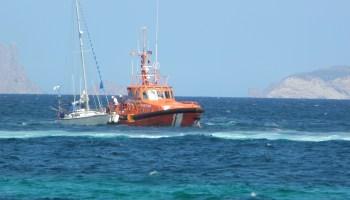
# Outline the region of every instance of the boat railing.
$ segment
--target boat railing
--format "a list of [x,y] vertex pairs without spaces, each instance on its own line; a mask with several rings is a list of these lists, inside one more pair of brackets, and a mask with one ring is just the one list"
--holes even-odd
[[[155,84],[164,85],[168,85],[168,76],[164,76],[156,74],[149,74],[145,76],[147,76],[147,81],[148,79],[150,83]],[[131,83],[137,85],[142,85],[142,76],[144,75],[138,74],[137,75],[133,75],[131,78]]]

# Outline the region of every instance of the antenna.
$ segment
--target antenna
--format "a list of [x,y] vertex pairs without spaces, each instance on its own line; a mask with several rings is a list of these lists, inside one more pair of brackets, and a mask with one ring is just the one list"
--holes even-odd
[[134,63],[132,59],[131,62],[131,74],[133,78],[134,72]]
[[138,38],[137,43],[137,53],[140,53],[140,40]]
[[146,49],[147,47],[147,26],[146,28],[145,26],[141,28],[143,37],[143,50],[144,52],[148,50]]
[[156,64],[156,68],[158,68],[158,40],[159,24],[159,0],[156,0],[156,33],[155,38],[156,36],[155,41],[155,57],[156,61],[155,62]]

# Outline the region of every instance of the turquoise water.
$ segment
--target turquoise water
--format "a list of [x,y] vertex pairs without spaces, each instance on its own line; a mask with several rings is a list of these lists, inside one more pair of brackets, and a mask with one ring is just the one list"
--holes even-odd
[[72,126],[63,126],[55,123],[55,113],[48,108],[55,103],[55,96],[33,96],[1,95],[0,100],[1,104],[0,131],[0,199],[299,199],[350,199],[350,111],[350,101],[290,100],[224,98],[189,98],[199,101],[205,109],[201,128],[140,128],[121,126],[98,126],[94,127]]

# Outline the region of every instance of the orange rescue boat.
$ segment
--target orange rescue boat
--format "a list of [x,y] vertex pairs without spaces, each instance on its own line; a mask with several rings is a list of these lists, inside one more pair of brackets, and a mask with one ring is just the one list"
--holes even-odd
[[134,126],[174,126],[178,127],[193,126],[199,126],[199,121],[203,110],[197,102],[184,101],[180,102],[175,100],[174,93],[172,87],[167,84],[166,78],[161,77],[159,72],[157,58],[154,64],[151,63],[150,57],[153,51],[149,51],[146,46],[146,30],[144,27],[144,42],[142,51],[133,53],[133,54],[141,57],[141,70],[135,77],[135,81],[127,89],[128,95],[127,99],[110,109],[119,115],[119,123]]

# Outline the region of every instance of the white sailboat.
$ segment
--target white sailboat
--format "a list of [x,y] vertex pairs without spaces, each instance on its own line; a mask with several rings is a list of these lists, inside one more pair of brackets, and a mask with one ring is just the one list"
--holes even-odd
[[68,113],[64,113],[60,111],[60,104],[59,107],[58,122],[63,124],[88,125],[96,125],[107,124],[110,117],[106,112],[105,109],[90,109],[89,102],[89,97],[87,88],[87,84],[86,69],[84,56],[83,45],[83,32],[81,27],[79,3],[78,0],[75,0],[76,12],[77,21],[78,25],[79,43],[80,47],[80,56],[82,69],[83,81],[84,89],[80,95],[80,99],[77,101],[74,100],[72,103],[72,111]]

